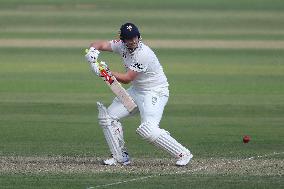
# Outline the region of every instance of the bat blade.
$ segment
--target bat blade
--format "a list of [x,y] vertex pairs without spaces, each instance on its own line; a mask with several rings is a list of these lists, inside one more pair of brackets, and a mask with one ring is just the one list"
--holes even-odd
[[111,73],[109,69],[107,70],[104,69],[99,62],[97,62],[95,63],[99,66],[100,72],[102,77],[101,77],[110,88],[112,91],[119,99],[128,111],[131,113],[137,106],[133,99],[127,92],[123,87]]
[[132,112],[137,106],[133,99],[122,86],[116,79],[113,75],[111,78],[112,79],[112,83],[111,83],[106,80],[105,81],[106,83],[110,88],[113,92],[119,99],[125,107],[129,112]]

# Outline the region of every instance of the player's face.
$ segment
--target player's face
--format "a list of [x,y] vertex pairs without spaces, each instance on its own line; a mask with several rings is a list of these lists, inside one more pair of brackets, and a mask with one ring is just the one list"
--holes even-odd
[[131,49],[135,49],[139,46],[138,45],[139,40],[137,35],[136,37],[135,37],[131,39],[125,39],[125,43],[128,48]]

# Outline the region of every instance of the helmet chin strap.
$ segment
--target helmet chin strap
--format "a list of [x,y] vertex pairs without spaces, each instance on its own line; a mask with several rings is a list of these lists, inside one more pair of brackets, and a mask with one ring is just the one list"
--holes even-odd
[[124,41],[125,45],[131,54],[132,53],[139,47],[139,46],[141,42],[140,37],[137,44],[138,45],[134,48],[129,48]]
[[131,54],[132,53],[138,48],[138,46],[135,48],[131,48],[127,47],[127,48]]

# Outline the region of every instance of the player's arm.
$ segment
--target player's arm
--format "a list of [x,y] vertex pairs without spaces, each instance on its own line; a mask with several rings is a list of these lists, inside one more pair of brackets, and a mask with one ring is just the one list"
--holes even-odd
[[91,64],[96,62],[100,53],[100,51],[113,51],[111,45],[112,44],[108,41],[97,41],[95,42],[94,42],[90,44],[90,48],[88,49],[86,49],[86,53],[85,57],[87,61]]
[[127,84],[134,80],[137,76],[139,73],[140,72],[136,72],[130,69],[128,69],[128,71],[124,73],[114,72],[112,72],[112,75],[115,76],[115,77],[118,81],[122,83]]
[[112,51],[111,44],[109,41],[97,41],[92,43],[91,42],[90,47],[94,47],[96,49],[100,51]]

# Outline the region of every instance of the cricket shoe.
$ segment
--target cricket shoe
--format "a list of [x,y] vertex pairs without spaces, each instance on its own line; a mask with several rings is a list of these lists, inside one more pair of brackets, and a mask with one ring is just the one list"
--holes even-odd
[[121,162],[119,162],[114,158],[113,157],[109,159],[104,160],[103,163],[105,165],[107,165],[114,166],[118,164],[125,165],[129,165],[131,163],[130,158],[127,152],[123,152],[123,161]]
[[177,160],[176,165],[179,166],[184,166],[188,164],[191,159],[192,159],[193,155],[189,152],[189,153],[179,155],[182,156]]

